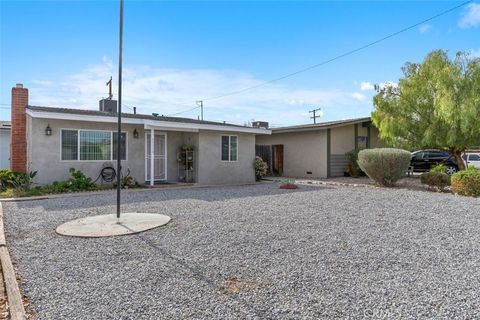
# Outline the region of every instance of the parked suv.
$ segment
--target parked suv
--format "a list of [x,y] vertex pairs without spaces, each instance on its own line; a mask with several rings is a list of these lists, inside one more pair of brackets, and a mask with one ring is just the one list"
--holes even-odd
[[439,164],[444,164],[447,166],[446,173],[451,174],[455,173],[458,169],[458,167],[454,155],[446,151],[438,150],[430,149],[432,150],[422,150],[416,151],[412,153],[411,167],[414,172],[423,172],[428,171],[435,166]]

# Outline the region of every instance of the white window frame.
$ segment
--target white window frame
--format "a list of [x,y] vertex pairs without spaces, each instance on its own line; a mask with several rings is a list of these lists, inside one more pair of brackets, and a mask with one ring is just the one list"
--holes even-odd
[[[230,162],[235,163],[233,162],[238,162],[239,156],[238,150],[239,148],[239,140],[238,135],[221,135],[221,139],[220,144],[221,145],[220,152],[221,153],[220,156],[222,162]],[[237,159],[235,160],[231,160],[231,139],[232,137],[236,137],[237,139],[237,144],[236,148],[237,154]],[[222,143],[223,137],[228,137],[228,160],[223,160],[222,157],[222,151],[223,147]]]
[[[63,128],[61,128],[59,137],[60,141],[60,162],[97,162],[114,161],[118,161],[113,159],[113,134],[118,131],[107,130],[85,129]],[[80,160],[80,131],[89,131],[106,132],[110,132],[111,145],[110,148],[110,155],[111,155],[110,159],[102,160]],[[62,160],[62,131],[68,131],[77,131],[77,160]],[[125,145],[125,159],[121,159],[121,161],[128,161],[128,131],[121,131],[126,134]]]

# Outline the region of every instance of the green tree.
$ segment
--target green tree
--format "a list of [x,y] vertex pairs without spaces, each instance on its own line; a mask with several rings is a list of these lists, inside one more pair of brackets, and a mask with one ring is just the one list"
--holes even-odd
[[375,109],[372,114],[372,121],[379,130],[381,139],[388,144],[394,147],[409,149],[436,148],[447,150],[454,154],[460,169],[465,169],[460,153],[469,147],[480,144],[480,58],[475,58],[466,53],[458,52],[454,59],[449,59],[446,51],[439,50],[429,53],[421,64],[407,62],[402,69],[404,77],[400,79],[398,85],[385,85],[377,88],[377,93],[373,100]]

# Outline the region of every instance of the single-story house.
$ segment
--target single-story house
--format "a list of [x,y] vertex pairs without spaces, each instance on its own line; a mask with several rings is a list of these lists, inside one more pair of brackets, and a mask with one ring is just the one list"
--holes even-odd
[[9,168],[10,156],[10,136],[11,126],[10,121],[0,121],[0,169],[7,169]]
[[[377,128],[373,126],[370,117],[303,125],[273,128],[271,135],[256,135],[256,153],[269,163],[271,174],[289,177],[308,178],[321,178],[343,176],[348,163],[344,154],[354,149],[373,148],[381,146]],[[265,122],[262,127],[269,127]]]
[[[218,122],[204,121],[185,118],[138,114],[134,113],[123,113],[121,142],[122,172],[124,176],[128,173],[140,183],[154,184],[165,182],[194,182],[205,185],[216,184],[241,184],[254,182],[255,137],[271,134],[270,130]],[[73,167],[94,179],[98,178],[104,167],[116,168],[117,150],[117,110],[116,101],[107,99],[101,100],[99,110],[86,110],[32,106],[28,104],[28,90],[18,83],[12,90],[12,118],[11,169],[22,172],[37,171],[36,183],[43,184],[66,180],[70,177],[69,168]]]

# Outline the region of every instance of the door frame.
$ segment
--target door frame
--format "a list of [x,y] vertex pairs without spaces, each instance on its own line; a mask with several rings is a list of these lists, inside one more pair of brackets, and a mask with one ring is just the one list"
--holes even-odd
[[[168,164],[168,137],[167,132],[159,131],[155,131],[154,129],[150,129],[145,131],[145,151],[144,155],[145,159],[145,182],[149,181],[149,185],[153,186],[156,181],[166,181],[168,178],[168,170],[167,172],[168,167],[167,162]],[[163,179],[155,179],[155,171],[154,173],[155,168],[154,164],[155,160],[155,151],[154,147],[156,142],[154,141],[156,136],[164,136],[165,141],[164,146],[164,170],[165,174]],[[147,155],[148,145],[148,141],[147,136],[149,135],[152,137],[150,141],[150,154],[148,159]],[[150,161],[150,171],[152,179],[148,180],[148,173],[147,169],[149,159]]]

